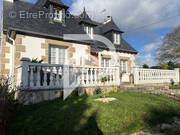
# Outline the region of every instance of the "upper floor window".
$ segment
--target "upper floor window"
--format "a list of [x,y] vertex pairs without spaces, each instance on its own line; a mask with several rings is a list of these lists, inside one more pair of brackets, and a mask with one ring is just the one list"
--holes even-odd
[[89,26],[84,26],[84,30],[86,33],[87,34],[92,38],[93,38],[93,34],[94,32],[93,27]]
[[62,22],[63,16],[63,11],[60,9],[56,9],[55,7],[54,12],[54,19],[55,21],[59,21]]
[[120,44],[120,34],[115,32],[114,35],[114,44]]

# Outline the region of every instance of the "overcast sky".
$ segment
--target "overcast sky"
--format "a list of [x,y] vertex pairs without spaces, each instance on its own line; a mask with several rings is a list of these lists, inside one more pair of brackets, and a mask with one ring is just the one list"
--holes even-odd
[[[139,64],[143,64],[145,63],[149,65],[155,65],[156,61],[154,58],[154,52],[157,46],[161,44],[161,40],[165,35],[165,34],[169,32],[174,28],[180,25],[180,0],[61,0],[70,7],[70,11],[74,14],[80,14],[85,6],[90,16],[94,19],[100,21],[104,21],[107,15],[111,15],[114,19],[118,26],[125,32],[123,36],[133,47],[139,51],[138,60]],[[28,0],[34,2],[37,0]]]

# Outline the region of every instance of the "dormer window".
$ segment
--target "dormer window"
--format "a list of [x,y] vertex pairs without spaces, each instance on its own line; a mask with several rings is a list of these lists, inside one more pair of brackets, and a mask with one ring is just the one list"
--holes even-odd
[[120,44],[120,34],[116,32],[114,32],[114,44]]
[[84,30],[86,33],[87,34],[91,37],[89,38],[93,38],[93,35],[94,31],[92,26],[89,26],[85,25],[84,28]]
[[57,21],[62,22],[63,16],[63,11],[60,9],[54,9],[54,20]]

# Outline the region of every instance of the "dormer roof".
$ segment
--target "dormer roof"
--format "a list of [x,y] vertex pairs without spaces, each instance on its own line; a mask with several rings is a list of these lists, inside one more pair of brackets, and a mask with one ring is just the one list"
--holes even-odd
[[104,24],[100,26],[100,27],[102,34],[104,34],[110,31],[115,31],[121,33],[123,33],[123,31],[121,31],[119,27],[115,24],[114,20],[111,18],[111,20]]
[[97,26],[97,24],[93,21],[91,19],[87,13],[85,9],[85,7],[83,11],[78,17],[80,25],[82,23],[83,23],[95,26]]
[[60,0],[46,0],[46,5],[51,4],[55,5],[59,7],[62,7],[66,9],[70,8],[66,5]]

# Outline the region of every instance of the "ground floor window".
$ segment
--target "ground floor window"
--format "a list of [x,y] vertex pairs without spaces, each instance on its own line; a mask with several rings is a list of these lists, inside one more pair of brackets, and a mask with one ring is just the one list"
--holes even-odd
[[103,67],[109,67],[110,65],[110,59],[108,58],[102,58],[101,65]]
[[51,46],[49,48],[49,63],[52,64],[65,64],[66,58],[65,60],[66,56],[66,47]]
[[126,73],[127,73],[127,66],[128,68],[127,64],[128,66],[127,62],[128,64],[127,60],[121,60],[120,62],[120,66],[121,72]]

